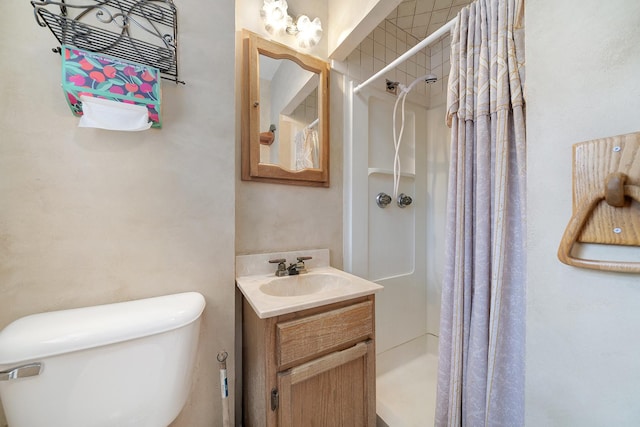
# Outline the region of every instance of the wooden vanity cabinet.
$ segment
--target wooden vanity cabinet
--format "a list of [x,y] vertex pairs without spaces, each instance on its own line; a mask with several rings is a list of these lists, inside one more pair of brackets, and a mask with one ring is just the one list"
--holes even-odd
[[313,426],[375,426],[375,344],[374,295],[363,297],[266,319],[260,319],[245,299],[243,303],[243,394],[244,426],[249,427],[273,426],[286,427]]

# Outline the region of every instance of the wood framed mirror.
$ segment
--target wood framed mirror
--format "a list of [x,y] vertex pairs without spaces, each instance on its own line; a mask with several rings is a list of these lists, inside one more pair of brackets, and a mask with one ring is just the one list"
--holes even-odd
[[281,44],[266,40],[245,29],[242,34],[243,40],[242,111],[242,131],[241,174],[242,180],[309,186],[329,187],[329,64],[317,58],[301,53]]

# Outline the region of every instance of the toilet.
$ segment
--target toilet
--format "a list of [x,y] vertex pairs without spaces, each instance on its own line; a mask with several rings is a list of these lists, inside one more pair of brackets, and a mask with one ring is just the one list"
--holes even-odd
[[205,306],[204,296],[195,292],[182,293],[132,301],[30,315],[16,320],[0,332],[0,397],[9,427],[166,427],[176,418],[184,405],[190,391],[192,374],[198,342],[200,318]]

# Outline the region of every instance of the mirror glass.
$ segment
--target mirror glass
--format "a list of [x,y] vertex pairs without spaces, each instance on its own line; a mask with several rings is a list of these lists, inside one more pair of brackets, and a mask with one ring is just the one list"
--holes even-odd
[[328,64],[316,58],[301,54],[285,46],[265,40],[252,33],[245,32],[246,66],[245,74],[247,81],[243,85],[244,103],[243,125],[242,180],[269,181],[288,184],[323,186],[329,186],[328,164]]
[[318,116],[318,74],[305,70],[289,59],[276,59],[263,55],[259,55],[260,83],[260,130],[272,132],[267,138],[274,138],[262,142],[260,149],[260,163],[278,165],[285,170],[296,171],[311,168],[319,168],[319,148],[318,132],[316,128]]

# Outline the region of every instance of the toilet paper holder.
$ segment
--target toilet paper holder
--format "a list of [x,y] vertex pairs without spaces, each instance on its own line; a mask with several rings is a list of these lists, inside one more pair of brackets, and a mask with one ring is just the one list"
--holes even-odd
[[584,259],[573,256],[571,252],[576,243],[589,243],[632,246],[640,246],[640,132],[587,141],[573,145],[573,214],[565,231],[558,250],[558,257],[563,263],[577,267],[608,271],[640,273],[640,262],[632,262]]

